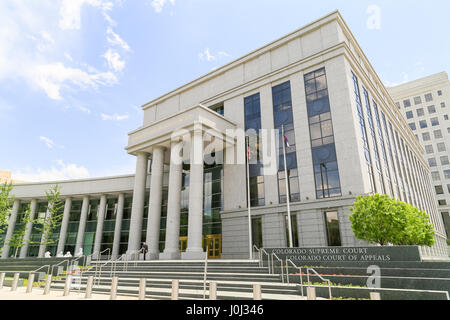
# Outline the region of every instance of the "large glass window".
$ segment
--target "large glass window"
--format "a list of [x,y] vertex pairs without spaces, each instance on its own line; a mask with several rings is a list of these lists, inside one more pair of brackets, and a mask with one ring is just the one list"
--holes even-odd
[[82,200],[73,200],[71,206],[67,231],[67,235],[65,241],[65,245],[63,250],[63,254],[69,251],[73,256],[75,253],[76,241],[79,225],[81,215],[82,205]]
[[107,199],[106,207],[105,216],[103,227],[100,252],[108,249],[112,250],[114,239],[114,235],[116,219],[118,200],[117,198]]
[[263,246],[262,227],[262,219],[259,215],[258,217],[253,217],[251,218],[252,226],[252,245],[257,246],[255,247],[262,248]]
[[260,108],[260,95],[258,93],[251,96],[244,98],[245,118],[245,129],[248,136],[248,141],[250,150],[249,155],[249,159],[250,193],[250,204],[252,207],[259,206],[264,206],[265,202],[264,189],[264,176],[262,160],[262,152],[260,144],[261,117]]
[[92,254],[94,245],[96,229],[97,224],[98,212],[100,200],[99,199],[89,200],[89,206],[86,224],[83,243],[83,254],[88,255]]
[[210,165],[205,165],[204,170],[204,204],[203,227],[203,235],[217,235],[221,234],[222,226],[220,216],[220,211],[223,210],[223,166],[220,164],[214,164]]
[[[29,244],[27,256],[32,257],[37,257],[39,252],[40,243],[41,241],[42,235],[41,231],[40,231],[36,229],[43,226],[40,224],[33,224],[33,226],[30,238],[30,244]],[[40,202],[42,203],[38,203],[36,211],[35,218],[44,218],[46,214],[47,208],[47,202]]]
[[326,211],[325,214],[326,229],[328,246],[341,246],[341,240],[340,233],[338,216],[338,212],[336,211]]
[[341,196],[341,191],[338,167],[334,139],[334,135],[330,110],[330,106],[325,68],[321,68],[304,76],[308,115],[309,121],[313,161],[315,178],[316,192],[317,199]]
[[[274,124],[274,128],[279,130],[281,134],[283,125],[285,135],[288,140],[289,146],[286,146],[286,168],[288,175],[290,202],[300,201],[299,180],[297,166],[296,147],[292,108],[291,93],[290,82],[288,81],[272,88]],[[279,148],[278,152],[279,156],[278,165],[278,170],[279,202],[284,203],[288,200],[286,199],[287,192],[285,189],[285,172],[284,168],[283,139],[282,135],[280,134],[278,144]]]
[[[374,128],[372,113],[368,91],[363,87],[363,92],[365,100],[365,104],[367,113],[367,117],[369,126],[370,133],[372,138],[373,149],[375,157],[375,161],[379,179],[381,187],[381,193],[385,193],[384,185],[384,181],[381,167],[380,158],[378,148],[377,138],[375,132],[375,126]],[[378,189],[374,191],[378,192]]]
[[442,216],[445,229],[446,233],[448,239],[450,239],[450,216],[449,212],[442,212]]

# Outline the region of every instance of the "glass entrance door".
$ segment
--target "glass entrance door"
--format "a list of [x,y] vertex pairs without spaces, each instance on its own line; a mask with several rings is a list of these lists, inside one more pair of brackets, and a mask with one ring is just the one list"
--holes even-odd
[[206,238],[206,242],[208,249],[208,258],[215,259],[219,259],[221,256],[221,234],[217,234],[213,235],[207,235]]
[[179,237],[179,244],[180,252],[184,252],[186,251],[187,243],[187,238],[188,240],[187,236],[183,236],[185,237]]

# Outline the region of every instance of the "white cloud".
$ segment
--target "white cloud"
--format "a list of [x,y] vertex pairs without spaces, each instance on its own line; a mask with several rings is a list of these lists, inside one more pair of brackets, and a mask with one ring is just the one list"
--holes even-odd
[[216,55],[211,54],[209,47],[208,49],[207,47],[204,51],[199,53],[198,56],[201,61],[205,60],[209,62],[214,61],[221,59],[224,59],[232,57],[231,55],[223,51],[219,51]]
[[57,181],[64,180],[78,179],[82,179],[89,178],[90,176],[88,169],[82,166],[77,165],[72,163],[66,164],[61,160],[57,160],[56,165],[47,170],[44,170],[40,168],[34,169],[28,168],[23,171],[21,170],[12,173],[13,180],[18,180],[30,182]]
[[40,140],[44,142],[49,149],[52,149],[53,148],[55,143],[49,138],[42,136],[40,136]]
[[120,115],[116,114],[110,115],[102,113],[101,116],[102,120],[106,121],[110,120],[115,121],[120,121],[125,120],[129,118],[129,116],[128,114],[124,115]]
[[[62,89],[70,90],[83,89],[96,89],[100,86],[117,84],[118,80],[113,71],[123,70],[124,64],[116,55],[111,55],[111,64],[114,70],[110,71],[99,71],[93,67],[76,61],[67,50],[78,36],[64,30],[81,28],[81,7],[86,4],[96,8],[102,12],[104,17],[119,0],[42,0],[38,2],[23,0],[17,0],[12,2],[0,1],[0,81],[24,80],[33,87],[44,91],[50,99],[59,100],[63,99]],[[127,43],[119,37],[111,37],[111,41],[127,49]],[[62,30],[54,27],[55,21],[58,23]]]
[[[112,10],[113,4],[111,1],[97,0],[63,0],[60,10],[59,28],[66,30],[81,29],[81,10],[83,5],[87,4],[101,9],[105,18],[106,12]],[[108,20],[112,20],[108,14]]]
[[115,70],[113,71],[119,72],[123,70],[125,66],[125,62],[119,59],[121,58],[119,54],[111,49],[107,49],[109,50],[102,56],[107,60],[109,68]]
[[65,67],[63,63],[57,61],[56,63],[36,66],[31,72],[30,78],[36,85],[45,90],[46,93],[49,98],[57,100],[61,100],[60,90],[62,86],[66,86],[68,82],[81,88],[91,87],[96,88],[98,84],[107,85],[111,85],[117,83],[118,81],[115,75],[111,72],[103,72],[94,74],[90,74],[80,69]]
[[110,45],[115,45],[120,47],[126,51],[131,51],[131,49],[127,43],[117,34],[115,33],[114,32],[111,27],[108,27],[107,30],[107,34],[109,35],[107,38],[108,43],[112,44]]
[[[154,9],[156,13],[158,13],[162,12],[164,6],[166,5],[167,1],[168,0],[153,0],[151,3],[151,5]],[[169,2],[173,5],[175,5],[175,0],[169,0]]]
[[209,48],[207,48],[203,51],[205,52],[198,53],[200,54],[198,55],[200,60],[204,60],[206,59],[208,61],[213,61],[217,59],[216,57],[210,54]]

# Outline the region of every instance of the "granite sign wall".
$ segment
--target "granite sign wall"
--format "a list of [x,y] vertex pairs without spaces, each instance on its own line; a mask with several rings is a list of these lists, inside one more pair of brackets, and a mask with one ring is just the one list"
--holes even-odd
[[421,258],[418,246],[376,246],[372,247],[325,247],[303,248],[264,248],[269,254],[274,253],[281,259],[289,259],[293,262],[341,262],[378,262],[421,261]]

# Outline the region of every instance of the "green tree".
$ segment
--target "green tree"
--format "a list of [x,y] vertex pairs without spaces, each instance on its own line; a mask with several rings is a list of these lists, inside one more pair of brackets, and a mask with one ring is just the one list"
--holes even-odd
[[13,248],[15,248],[14,257],[15,259],[17,256],[18,250],[24,246],[30,240],[25,240],[24,238],[26,231],[26,227],[27,223],[32,222],[34,221],[31,218],[31,206],[29,203],[26,210],[24,213],[20,226],[15,228],[14,232],[12,236],[8,241],[8,245]]
[[[60,198],[60,189],[59,185],[55,185],[46,191],[47,201],[47,212],[45,217],[38,217],[32,222],[36,225],[34,228],[40,232],[42,236],[40,242],[35,241],[31,243],[38,243],[42,245],[42,249],[49,245],[54,243],[58,240],[52,238],[53,231],[59,226],[60,226],[63,215],[63,209],[64,205]],[[44,252],[39,252],[39,257],[43,256]]]
[[8,226],[9,216],[11,210],[13,206],[14,200],[14,196],[10,195],[13,187],[11,183],[6,183],[0,185],[0,255],[1,253],[3,240],[4,240],[2,236]]
[[431,246],[435,244],[434,235],[435,231],[433,226],[430,222],[427,213],[409,204],[393,199],[386,195],[376,194],[362,197],[357,197],[353,205],[350,209],[353,213],[349,217],[352,224],[352,229],[356,238],[381,245],[393,244],[394,245],[422,245]]

